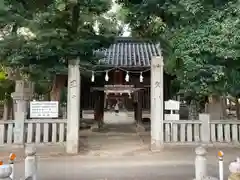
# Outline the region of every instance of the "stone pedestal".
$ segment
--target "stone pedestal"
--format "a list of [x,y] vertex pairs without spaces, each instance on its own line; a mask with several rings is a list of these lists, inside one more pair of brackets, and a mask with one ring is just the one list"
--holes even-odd
[[67,110],[67,140],[66,149],[67,153],[73,154],[77,154],[79,151],[79,129],[80,121],[79,123],[80,117],[80,110],[79,112],[80,106],[80,72],[79,61],[77,60],[71,60],[70,62],[69,60],[68,71],[68,89]]
[[163,126],[164,114],[164,105],[163,84],[163,65],[164,67],[163,58],[160,56],[156,57],[152,57],[151,66],[151,150],[154,151],[159,151],[163,148],[164,138],[164,130]]
[[37,180],[37,163],[36,148],[32,146],[27,146],[25,150],[25,157],[26,155],[25,162],[25,179],[30,178],[33,180]]
[[204,147],[200,146],[195,149],[196,156],[195,161],[195,180],[203,180],[206,176],[207,178],[207,161],[206,157],[207,153],[206,149]]

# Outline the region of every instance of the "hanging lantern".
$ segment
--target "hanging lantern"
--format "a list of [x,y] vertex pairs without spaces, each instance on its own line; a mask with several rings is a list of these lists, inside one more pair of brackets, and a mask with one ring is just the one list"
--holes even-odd
[[91,81],[94,82],[95,80],[94,71],[92,71]]
[[129,74],[128,71],[125,77],[125,81],[128,82],[129,82]]
[[141,83],[142,81],[143,83],[143,76],[141,71],[139,79]]
[[109,81],[108,71],[106,71],[105,80],[105,81]]

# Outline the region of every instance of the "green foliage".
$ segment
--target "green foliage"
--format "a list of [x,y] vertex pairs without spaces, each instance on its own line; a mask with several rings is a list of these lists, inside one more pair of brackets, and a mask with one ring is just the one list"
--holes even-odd
[[[94,52],[99,49],[106,48],[111,44],[114,38],[119,31],[114,20],[103,17],[111,7],[112,0],[70,1],[61,0],[43,1],[36,0],[36,6],[29,1],[23,0],[12,0],[14,1],[4,0],[5,4],[0,7],[0,13],[1,15],[0,22],[5,28],[8,24],[11,28],[0,42],[0,51],[1,63],[8,67],[17,68],[21,70],[24,73],[30,74],[35,77],[40,76],[41,73],[49,74],[54,73],[66,72],[67,61],[73,59],[80,59],[81,65],[95,63],[100,57]],[[23,27],[25,28],[25,34],[18,31]],[[94,28],[98,23],[98,31]]]
[[[111,44],[115,36],[121,33],[121,27],[116,23],[115,14],[111,14],[111,16],[107,13],[112,4],[112,0],[74,0],[70,1],[66,0],[36,0],[32,1],[26,0],[2,0],[0,3],[0,60],[0,65],[12,70],[10,71],[14,73],[7,72],[9,77],[13,78],[23,78],[35,81],[35,88],[37,93],[44,94],[50,90],[52,80],[56,74],[67,74],[67,68],[68,60],[80,60],[81,66],[96,64],[101,56],[94,51],[107,47]],[[0,97],[8,98],[13,90],[14,85],[12,81],[5,78],[4,73],[0,73]]]
[[[211,94],[223,94],[230,93],[227,87],[231,86],[228,75],[232,74],[227,72],[233,68],[238,68],[240,53],[238,45],[240,37],[239,25],[240,21],[239,6],[235,3],[228,3],[218,9],[214,9],[211,11],[212,15],[206,20],[200,20],[196,25],[186,26],[178,31],[181,36],[176,36],[172,38],[175,51],[176,59],[179,59],[183,62],[181,68],[176,69],[176,72],[184,90],[187,92],[202,94],[206,95]],[[230,64],[234,65],[230,68]]]
[[146,37],[160,41],[163,39],[168,42],[168,48],[162,45],[163,50],[168,52],[169,56],[165,56],[165,70],[169,73],[176,76],[175,84],[179,84],[181,93],[185,94],[185,96],[203,96],[211,94],[230,94],[235,95],[239,93],[238,91],[240,83],[238,73],[239,73],[240,41],[240,2],[236,0],[180,0],[176,1],[164,0],[153,0],[149,1],[141,0],[119,2],[123,8],[122,14],[125,18],[125,22],[129,24],[132,29],[133,33],[141,37]]
[[0,69],[0,103],[1,103],[6,100],[9,100],[14,89],[14,82],[10,80],[7,78],[7,74],[5,69],[6,68],[2,67]]

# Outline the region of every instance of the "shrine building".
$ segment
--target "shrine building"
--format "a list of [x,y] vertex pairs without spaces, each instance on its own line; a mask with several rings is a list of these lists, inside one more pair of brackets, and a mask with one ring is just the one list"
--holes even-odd
[[[141,122],[142,120],[143,111],[149,113],[150,109],[150,74],[151,58],[154,56],[161,56],[161,49],[160,44],[128,37],[120,37],[115,39],[115,41],[108,49],[104,51],[104,58],[99,61],[99,65],[94,67],[92,77],[90,78],[82,78],[81,98],[81,110],[87,110],[94,109],[95,120],[103,119],[105,121],[110,121],[115,118],[108,115],[121,115],[120,118],[124,121],[132,121]],[[168,100],[170,97],[170,84],[172,77],[164,72],[164,100]],[[132,119],[128,117],[132,112]],[[102,73],[97,73],[98,69]]]

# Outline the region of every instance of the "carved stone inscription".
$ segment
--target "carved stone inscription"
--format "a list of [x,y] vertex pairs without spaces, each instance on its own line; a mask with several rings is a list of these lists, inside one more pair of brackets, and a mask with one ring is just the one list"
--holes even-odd
[[161,82],[157,81],[155,83],[155,88],[160,88],[160,83]]
[[77,81],[76,80],[72,80],[70,83],[70,88],[73,88],[77,86]]

